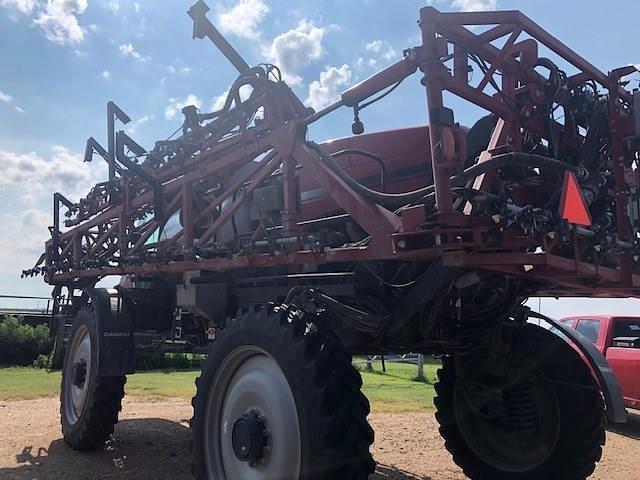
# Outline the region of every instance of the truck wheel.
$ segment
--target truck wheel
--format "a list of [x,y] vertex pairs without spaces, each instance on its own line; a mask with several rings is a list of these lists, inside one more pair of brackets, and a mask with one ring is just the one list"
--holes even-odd
[[486,480],[561,478],[567,480],[583,480],[594,471],[596,462],[600,459],[605,438],[602,395],[587,366],[577,353],[557,335],[534,325],[528,325],[523,328],[514,329],[512,346],[503,363],[507,371],[506,380],[497,380],[496,375],[486,375],[473,368],[482,361],[476,356],[445,358],[436,387],[436,415],[446,447],[469,478]]
[[64,440],[72,448],[78,450],[87,450],[101,447],[112,433],[121,407],[121,401],[124,395],[125,376],[101,376],[97,375],[98,347],[98,328],[96,316],[91,305],[81,309],[76,316],[67,348],[62,372],[60,405],[61,421]]
[[259,311],[251,311],[241,316],[221,332],[211,345],[200,377],[196,380],[197,392],[193,400],[193,470],[196,478],[222,480],[366,480],[375,466],[369,451],[373,438],[373,432],[366,420],[370,405],[360,390],[361,378],[352,365],[350,356],[332,332],[319,328],[310,318],[294,307],[270,307]]

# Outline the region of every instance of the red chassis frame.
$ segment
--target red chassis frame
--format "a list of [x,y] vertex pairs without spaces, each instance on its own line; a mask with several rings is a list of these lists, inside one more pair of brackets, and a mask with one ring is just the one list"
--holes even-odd
[[[531,238],[514,229],[501,232],[498,238],[488,239],[487,234],[497,229],[491,219],[459,209],[453,198],[451,176],[461,170],[464,157],[464,142],[459,141],[461,128],[442,125],[443,92],[448,91],[495,114],[499,119],[487,150],[480,155],[480,163],[504,151],[519,151],[522,145],[521,120],[505,103],[525,90],[533,95],[540,86],[540,76],[533,68],[541,44],[578,70],[568,79],[571,84],[592,80],[609,90],[609,101],[612,159],[623,155],[622,142],[636,130],[633,120],[619,114],[618,99],[630,100],[630,93],[620,87],[620,78],[632,71],[625,67],[606,75],[519,12],[442,13],[431,7],[420,9],[421,46],[406,51],[401,60],[343,93],[340,101],[312,115],[285,85],[273,82],[264,92],[257,87],[250,99],[265,110],[259,127],[240,128],[233,136],[214,135],[196,154],[176,158],[151,173],[162,187],[163,217],[136,223],[153,203],[154,193],[139,175],[127,173],[120,175],[121,193],[119,199],[79,217],[70,230],[54,235],[40,261],[49,284],[78,285],[107,275],[144,274],[198,270],[222,271],[250,267],[289,266],[294,273],[301,264],[379,260],[423,261],[441,256],[446,265],[484,269],[509,275],[523,276],[554,288],[540,287],[539,295],[639,296],[640,276],[631,272],[633,261],[627,252],[619,254],[616,268],[582,260],[579,234],[574,232],[575,258],[554,254],[555,241],[544,236]],[[424,73],[430,128],[431,158],[437,215],[427,220],[423,205],[392,212],[361,195],[336,174],[304,140],[307,125],[341,106],[357,107],[358,103],[411,75],[419,69]],[[272,253],[256,253],[246,250],[229,257],[205,258],[193,252],[206,245],[262,181],[281,167],[284,193],[283,233],[294,240]],[[370,243],[336,248],[305,244],[297,199],[296,166],[302,166],[348,215],[370,235]],[[633,242],[633,235],[626,214],[626,181],[631,175],[620,162],[612,162],[611,168],[615,175],[619,240]],[[193,211],[194,185],[205,179],[226,179],[222,193],[201,211]],[[147,245],[154,233],[171,215],[180,211],[182,227],[173,237]],[[488,61],[490,68],[476,86],[468,80],[469,53]],[[194,226],[226,201],[230,205],[195,239]],[[181,245],[180,254],[156,259],[139,256],[150,248],[159,254]],[[501,76],[502,97],[489,92],[498,71]],[[251,163],[250,171],[239,178],[230,178],[234,171]],[[544,126],[533,119],[526,125],[529,130],[544,132]],[[472,186],[481,191],[490,173],[477,178]],[[241,185],[247,185],[244,197],[233,200],[233,195]],[[95,259],[120,259],[97,266]],[[490,26],[480,33],[473,26]],[[124,261],[137,255],[143,260]]]

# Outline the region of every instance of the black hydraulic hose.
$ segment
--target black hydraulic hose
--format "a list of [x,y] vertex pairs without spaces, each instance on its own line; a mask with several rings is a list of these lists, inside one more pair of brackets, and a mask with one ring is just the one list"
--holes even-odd
[[381,184],[381,189],[383,193],[386,188],[386,176],[387,178],[386,166],[383,159],[379,156],[368,151],[356,148],[348,148],[332,153],[330,157],[336,158],[341,156],[353,154],[362,156],[373,160],[380,166],[381,174],[380,180]]
[[[517,152],[512,152],[495,156],[482,163],[474,165],[464,170],[461,174],[450,177],[452,187],[462,186],[469,181],[491,170],[509,165],[516,165],[530,167],[539,167],[545,169],[554,169],[560,171],[569,171],[575,174],[579,179],[588,176],[585,169],[544,156]],[[431,194],[435,191],[435,185],[429,185],[413,191],[401,193],[387,193],[379,192],[363,185],[346,173],[322,147],[314,142],[308,141],[307,146],[316,152],[321,158],[342,180],[359,193],[369,199],[385,207],[396,208],[418,201]]]
[[319,145],[314,142],[308,141],[307,146],[316,152],[325,164],[330,168],[346,183],[357,192],[369,199],[381,205],[391,207],[399,207],[411,202],[412,200],[416,200],[429,193],[426,189],[428,187],[413,191],[400,194],[383,193],[372,189],[360,183],[343,170],[327,152]]
[[254,74],[261,69],[254,67],[245,73],[239,76],[234,82],[230,88],[225,100],[223,107],[219,110],[212,112],[213,113],[200,114],[200,120],[203,121],[218,118],[230,110],[234,99],[239,98],[241,86],[250,85],[254,89],[272,83],[264,77],[259,75]]

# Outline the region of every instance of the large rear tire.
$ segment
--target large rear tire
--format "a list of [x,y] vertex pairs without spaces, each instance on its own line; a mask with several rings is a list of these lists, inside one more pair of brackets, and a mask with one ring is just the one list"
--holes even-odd
[[369,450],[374,434],[366,420],[370,404],[360,391],[361,379],[351,363],[351,357],[331,331],[324,329],[301,311],[291,307],[270,307],[245,313],[222,331],[210,347],[201,375],[196,381],[197,393],[193,400],[193,464],[195,476],[200,479],[234,480],[365,480],[375,468]]
[[[601,393],[586,364],[572,348],[555,334],[534,325],[528,325],[523,328],[513,329],[511,350],[503,363],[513,372],[507,383],[487,380],[496,377],[466,374],[463,381],[461,373],[483,360],[476,357],[444,358],[436,387],[436,415],[446,447],[469,478],[476,480],[537,480],[545,478],[560,478],[566,480],[583,480],[591,474],[600,458],[605,438],[603,404]],[[469,393],[480,381],[483,385],[472,397]]]
[[89,450],[101,447],[114,431],[114,426],[117,422],[124,393],[125,376],[98,376],[98,328],[96,315],[91,305],[81,309],[77,314],[66,351],[62,373],[60,403],[61,422],[64,440],[72,448],[78,450]]

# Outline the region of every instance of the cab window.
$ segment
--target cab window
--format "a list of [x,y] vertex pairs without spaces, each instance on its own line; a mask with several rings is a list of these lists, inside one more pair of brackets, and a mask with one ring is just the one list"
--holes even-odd
[[616,319],[614,326],[614,337],[640,337],[640,319]]
[[575,329],[587,337],[592,343],[596,343],[598,339],[600,327],[600,321],[595,319],[580,319]]

